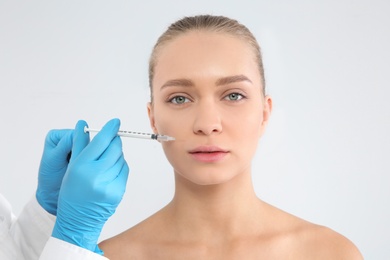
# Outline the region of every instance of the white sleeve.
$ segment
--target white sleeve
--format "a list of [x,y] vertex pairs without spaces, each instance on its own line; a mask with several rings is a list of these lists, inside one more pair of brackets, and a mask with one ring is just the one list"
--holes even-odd
[[11,206],[7,200],[0,194],[0,260],[23,260],[24,258],[9,232],[12,224],[16,219],[14,215],[12,214],[12,210]]
[[48,240],[39,260],[50,260],[54,259],[59,260],[109,260],[105,257],[88,250],[66,242],[53,237]]
[[61,260],[108,260],[108,258],[61,240],[51,237],[52,230],[55,222],[55,217],[44,210],[39,204],[34,196],[24,208],[18,220],[12,213],[11,206],[5,198],[0,193],[0,259],[3,260],[50,260],[54,259]]
[[28,204],[27,203],[22,212],[18,218],[13,224],[11,228],[10,233],[18,247],[26,259],[33,260],[38,259],[46,243],[51,235],[54,225],[55,221],[55,217],[44,210],[39,204],[34,195]]

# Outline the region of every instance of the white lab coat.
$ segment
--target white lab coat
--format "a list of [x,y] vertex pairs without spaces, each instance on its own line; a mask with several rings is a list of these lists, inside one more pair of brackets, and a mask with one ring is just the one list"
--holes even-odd
[[55,216],[48,213],[41,207],[34,196],[25,207],[17,219],[12,213],[12,208],[6,199],[0,193],[0,260],[50,260],[54,259],[61,260],[108,260],[108,258],[101,256],[90,251],[58,239],[51,237],[51,235],[55,220]]

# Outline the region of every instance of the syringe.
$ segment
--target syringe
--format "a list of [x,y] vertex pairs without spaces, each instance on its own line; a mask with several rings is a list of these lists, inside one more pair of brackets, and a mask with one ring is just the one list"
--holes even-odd
[[[129,137],[136,138],[153,140],[164,141],[172,141],[176,138],[165,135],[155,134],[138,132],[122,130],[119,130],[117,134],[119,135],[117,136]],[[84,132],[98,132],[101,130],[85,127],[84,130]]]

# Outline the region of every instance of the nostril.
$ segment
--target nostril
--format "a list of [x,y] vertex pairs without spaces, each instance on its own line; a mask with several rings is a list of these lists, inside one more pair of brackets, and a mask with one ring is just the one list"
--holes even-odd
[[194,133],[200,135],[205,135],[216,134],[222,131],[222,127],[220,115],[218,111],[211,106],[203,106],[201,111],[197,111],[197,112],[194,123],[193,128]]

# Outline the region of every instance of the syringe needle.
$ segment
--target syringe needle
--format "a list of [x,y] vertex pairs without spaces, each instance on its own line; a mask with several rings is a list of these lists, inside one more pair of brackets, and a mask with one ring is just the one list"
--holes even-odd
[[[165,135],[155,134],[139,132],[129,131],[123,130],[119,130],[117,134],[118,134],[118,136],[135,138],[144,139],[154,140],[163,141],[171,141],[176,140],[174,139],[176,138]],[[84,132],[98,132],[101,130],[85,127],[84,130]]]

